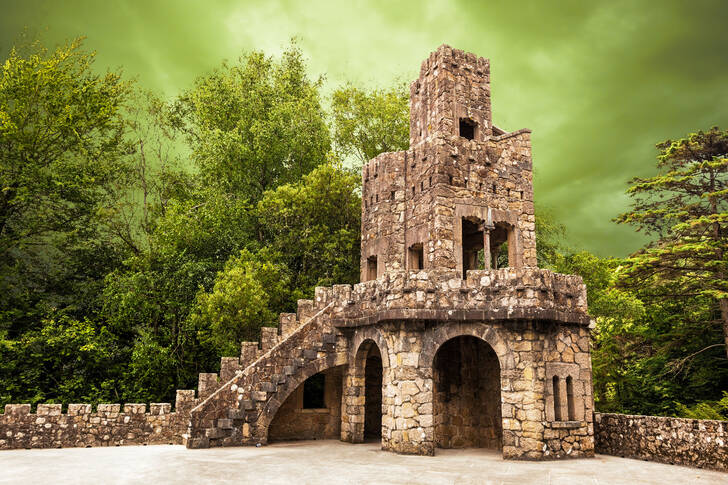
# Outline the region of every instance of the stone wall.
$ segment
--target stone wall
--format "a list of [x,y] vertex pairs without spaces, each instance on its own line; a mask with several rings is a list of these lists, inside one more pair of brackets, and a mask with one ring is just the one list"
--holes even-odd
[[595,432],[596,452],[603,454],[681,465],[728,471],[728,421],[700,420],[664,417],[595,413]]
[[180,444],[184,441],[182,436],[187,430],[190,410],[196,403],[193,391],[177,391],[175,412],[171,412],[171,403],[156,403],[149,405],[149,412],[145,404],[98,404],[94,413],[90,404],[69,404],[67,412],[63,413],[61,404],[39,404],[35,413],[31,413],[31,404],[6,404],[4,415],[0,413],[0,449],[47,448],[109,446],[153,444]]

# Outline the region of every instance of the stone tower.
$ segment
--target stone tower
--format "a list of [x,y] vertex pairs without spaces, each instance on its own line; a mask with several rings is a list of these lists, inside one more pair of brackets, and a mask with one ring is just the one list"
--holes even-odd
[[363,183],[361,281],[371,280],[388,271],[415,270],[457,270],[465,276],[467,270],[505,267],[536,267],[530,133],[528,129],[506,134],[492,124],[488,60],[443,45],[422,63],[420,77],[410,85],[410,150],[380,155],[362,168]]
[[263,328],[260,342],[243,342],[240,357],[222,359],[220,381],[215,374],[201,374],[199,402],[191,412],[186,442],[190,448],[260,444],[275,440],[338,438],[355,444],[377,436],[384,450],[432,456],[438,448],[486,447],[500,450],[506,459],[543,459],[592,456],[594,451],[593,404],[586,290],[579,276],[557,274],[537,267],[534,225],[530,131],[503,132],[492,124],[488,60],[443,45],[422,64],[420,76],[411,86],[410,148],[405,151],[381,154],[363,166],[361,284],[316,288],[314,300],[299,300],[297,313],[281,315],[279,329]]

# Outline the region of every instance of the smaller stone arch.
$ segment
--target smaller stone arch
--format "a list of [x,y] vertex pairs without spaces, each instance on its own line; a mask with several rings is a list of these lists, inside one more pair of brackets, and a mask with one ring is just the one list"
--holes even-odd
[[[384,389],[389,381],[389,358],[388,349],[385,341],[378,330],[373,328],[365,328],[356,332],[353,338],[348,361],[349,365],[345,379],[344,388],[341,436],[342,441],[360,443],[364,441],[366,432],[370,431],[371,426],[379,426],[379,435],[382,435],[382,405],[384,401]],[[374,375],[367,376],[367,357],[374,355],[380,356],[381,368],[378,376]],[[371,387],[371,379],[374,379],[376,389]]]
[[336,355],[328,355],[310,362],[305,365],[292,375],[281,385],[276,390],[275,394],[267,401],[260,414],[257,423],[257,430],[265,436],[261,436],[263,444],[268,442],[268,430],[279,409],[289,396],[301,385],[309,378],[318,373],[336,367]]
[[378,329],[370,327],[365,327],[360,330],[357,330],[352,339],[350,348],[348,361],[350,367],[356,367],[356,359],[361,347],[366,341],[370,341],[376,344],[382,357],[382,363],[383,367],[389,368],[389,354],[386,341],[382,336]]

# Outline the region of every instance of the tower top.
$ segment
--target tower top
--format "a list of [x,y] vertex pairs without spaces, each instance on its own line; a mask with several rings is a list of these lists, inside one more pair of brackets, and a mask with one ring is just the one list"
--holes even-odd
[[420,77],[410,85],[410,146],[413,147],[425,140],[438,135],[458,135],[478,141],[483,141],[493,133],[490,91],[490,65],[489,60],[446,45],[442,45],[421,63]]

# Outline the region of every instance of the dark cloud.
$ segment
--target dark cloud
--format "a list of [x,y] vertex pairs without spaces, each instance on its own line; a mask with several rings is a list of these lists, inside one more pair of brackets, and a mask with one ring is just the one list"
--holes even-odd
[[575,243],[603,255],[623,255],[639,247],[645,241],[630,229],[617,226],[610,220],[627,207],[626,181],[633,176],[650,174],[654,166],[654,143],[715,125],[728,126],[728,90],[724,89],[728,70],[727,1],[489,2],[396,2],[377,0],[369,2],[181,1],[4,1],[0,9],[0,52],[5,53],[25,27],[51,45],[84,34],[89,48],[99,51],[99,65],[122,68],[142,85],[171,96],[190,85],[195,77],[250,48],[276,53],[295,35],[310,60],[312,75],[326,74],[329,87],[347,81],[384,85],[396,78],[412,79],[417,74],[420,61],[442,42],[491,58],[495,122],[506,129],[532,128],[537,202],[548,207],[565,222]]

